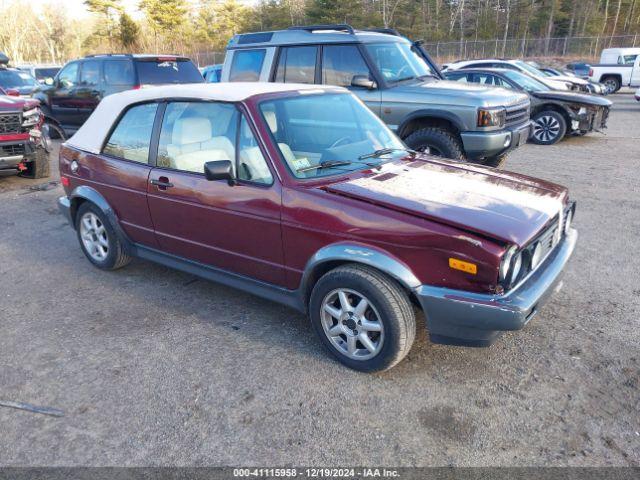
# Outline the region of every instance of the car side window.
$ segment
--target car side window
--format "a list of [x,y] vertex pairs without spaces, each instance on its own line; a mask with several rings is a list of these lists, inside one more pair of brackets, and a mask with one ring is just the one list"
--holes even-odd
[[238,120],[238,111],[233,104],[212,102],[174,102],[168,104],[164,114],[163,123],[161,128],[157,159],[157,166],[188,172],[204,173],[204,164],[209,161],[222,160],[229,160],[235,164],[236,156],[235,152],[236,136]]
[[79,64],[76,62],[69,64],[62,69],[59,73],[58,78],[58,82],[61,86],[65,88],[69,88],[77,85],[78,71]]
[[83,86],[97,86],[100,82],[100,61],[94,60],[91,60],[83,62],[80,74],[80,80],[79,84]]
[[359,50],[355,45],[342,45],[332,46],[328,45],[323,47],[322,60],[322,75],[324,84],[347,87],[351,86],[353,76],[360,75],[371,78],[370,71]]
[[313,84],[315,81],[316,64],[317,52],[317,47],[313,46],[305,46],[301,47],[285,47],[281,49],[278,64],[276,75],[276,82]]
[[243,50],[235,51],[233,58],[229,76],[229,81],[259,81],[260,74],[265,56],[267,50],[263,49],[258,49],[256,50]]
[[108,141],[103,149],[103,153],[115,157],[146,164],[148,161],[149,151],[152,133],[157,107],[157,103],[150,103],[134,106],[128,109],[111,134]]
[[128,60],[109,60],[104,62],[104,76],[105,82],[109,85],[133,85],[134,83],[133,63]]
[[266,161],[259,146],[258,142],[251,129],[244,115],[242,115],[240,125],[240,131],[238,139],[238,156],[237,179],[260,184],[269,185],[273,182],[273,178]]

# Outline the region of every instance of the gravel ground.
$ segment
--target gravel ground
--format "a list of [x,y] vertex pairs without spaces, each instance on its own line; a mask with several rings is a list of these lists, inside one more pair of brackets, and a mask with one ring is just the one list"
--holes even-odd
[[324,352],[304,317],[276,304],[149,263],[137,261],[121,271],[106,273],[93,268],[81,253],[73,232],[58,213],[55,201],[62,191],[59,185],[14,178],[0,178],[0,398],[63,409],[66,416],[58,418],[0,407],[0,465],[348,465],[437,466],[540,465],[640,465],[640,320],[640,258],[635,250],[640,247],[640,106],[628,93],[611,96],[615,103],[607,133],[569,139],[554,147],[525,146],[513,154],[508,168],[568,185],[578,205],[579,246],[566,272],[564,287],[523,331],[506,334],[490,349],[471,349],[430,344],[422,327],[409,357],[392,371],[377,375],[358,374],[339,365]]

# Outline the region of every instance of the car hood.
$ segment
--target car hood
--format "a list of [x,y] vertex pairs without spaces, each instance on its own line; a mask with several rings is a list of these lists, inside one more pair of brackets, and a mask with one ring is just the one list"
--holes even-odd
[[565,76],[559,75],[561,76],[556,76],[550,77],[551,79],[560,81],[567,82],[579,85],[587,85],[590,83],[586,80],[582,79],[578,77],[569,76]]
[[595,106],[611,107],[612,102],[600,96],[596,96],[572,92],[550,91],[537,91],[530,93],[534,96],[541,99],[555,100],[559,101],[585,104]]
[[518,174],[482,167],[469,165],[421,155],[418,159],[384,165],[382,170],[374,175],[341,181],[320,187],[326,191],[371,203],[476,233],[498,241],[524,246],[546,226],[552,218],[561,216],[568,198],[567,189],[559,185]]
[[[526,101],[527,99],[526,95],[506,89],[446,80],[429,79],[423,82],[404,84],[393,87],[393,91],[397,93],[405,93],[411,95],[437,95],[438,99],[437,103],[468,104],[483,107],[510,106]],[[420,97],[416,97],[415,101],[419,102]]]
[[4,95],[0,95],[0,111],[12,111],[25,110],[32,107],[38,105],[39,102],[37,100],[27,99],[23,98]]

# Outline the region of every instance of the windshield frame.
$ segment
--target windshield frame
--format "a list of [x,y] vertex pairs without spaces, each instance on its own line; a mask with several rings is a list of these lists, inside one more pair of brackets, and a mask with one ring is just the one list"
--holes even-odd
[[275,152],[278,161],[273,163],[280,163],[280,165],[274,165],[277,171],[283,170],[287,173],[286,178],[296,183],[317,184],[338,181],[344,177],[361,174],[366,171],[376,169],[387,163],[403,158],[406,154],[395,153],[376,158],[360,159],[356,156],[343,161],[350,161],[350,165],[337,166],[336,168],[327,168],[327,171],[334,171],[332,173],[307,177],[299,177],[294,169],[285,158],[283,154],[265,116],[262,106],[267,103],[290,100],[308,96],[350,95],[356,102],[361,104],[388,133],[399,142],[400,146],[405,147],[408,154],[409,150],[394,131],[389,128],[379,117],[369,110],[359,97],[348,91],[332,90],[324,90],[321,85],[317,85],[324,91],[311,93],[297,93],[288,92],[284,94],[279,93],[261,96],[252,103],[253,113],[261,124],[261,128],[266,132],[270,143],[269,150]]

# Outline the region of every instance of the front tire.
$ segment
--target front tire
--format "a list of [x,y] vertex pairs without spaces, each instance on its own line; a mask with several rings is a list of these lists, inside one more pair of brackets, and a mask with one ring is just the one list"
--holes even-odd
[[456,135],[446,130],[434,127],[429,127],[414,131],[404,139],[407,146],[413,150],[441,157],[458,160],[464,160],[465,158],[462,144]]
[[36,149],[35,155],[33,160],[27,164],[27,170],[21,174],[23,177],[35,179],[46,178],[50,176],[50,168],[49,155],[44,147],[38,146]]
[[367,372],[383,371],[391,368],[402,360],[410,350],[415,337],[416,323],[414,311],[407,295],[394,280],[370,267],[354,264],[349,264],[332,270],[321,277],[313,289],[309,304],[310,319],[314,329],[325,347],[342,363],[352,369]]
[[76,216],[76,230],[81,249],[89,261],[95,266],[104,270],[113,270],[126,266],[132,259],[126,252],[122,243],[116,234],[114,229],[102,211],[96,206],[89,202],[85,202],[78,209]]
[[564,138],[567,130],[567,123],[563,115],[553,110],[548,110],[537,113],[533,118],[533,133],[531,137],[531,141],[536,144],[543,145],[552,145],[557,143]]

